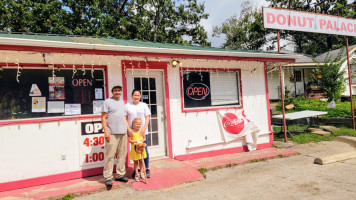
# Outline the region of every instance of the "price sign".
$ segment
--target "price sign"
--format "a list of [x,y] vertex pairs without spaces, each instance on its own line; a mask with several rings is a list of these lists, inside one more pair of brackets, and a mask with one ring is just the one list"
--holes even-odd
[[101,122],[99,121],[94,121],[92,122],[83,122],[81,123],[81,127],[80,148],[80,160],[81,166],[89,166],[96,167],[103,166],[104,162],[105,148],[105,140]]

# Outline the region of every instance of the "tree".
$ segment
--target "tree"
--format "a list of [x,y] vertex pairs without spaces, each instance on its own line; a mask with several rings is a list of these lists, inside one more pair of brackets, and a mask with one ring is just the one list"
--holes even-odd
[[134,39],[161,42],[210,46],[210,44],[207,40],[207,33],[203,27],[199,24],[201,20],[207,18],[208,14],[204,13],[204,4],[197,3],[197,0],[89,0],[4,0],[0,2],[0,29],[4,31],[15,32],[40,33],[82,35],[88,36],[111,37],[126,39]]
[[311,77],[315,83],[317,80],[315,77],[316,74],[321,74],[322,78],[320,82],[321,85],[323,90],[327,93],[329,102],[334,100],[334,101],[340,98],[341,97],[341,93],[345,91],[345,84],[347,79],[346,79],[345,75],[346,73],[344,69],[341,69],[341,64],[344,63],[345,59],[341,60],[342,55],[344,51],[345,50],[343,50],[339,52],[338,56],[333,59],[331,59],[331,57],[328,52],[323,64],[321,64],[316,61],[315,61],[318,65],[318,66],[315,70],[314,68]]
[[223,48],[238,49],[259,50],[269,41],[267,37],[271,31],[263,28],[262,19],[262,12],[251,4],[249,0],[242,3],[242,10],[239,16],[235,15],[226,20],[220,27],[216,26],[213,27],[213,36],[219,37],[222,33],[226,35],[226,41],[222,46]]

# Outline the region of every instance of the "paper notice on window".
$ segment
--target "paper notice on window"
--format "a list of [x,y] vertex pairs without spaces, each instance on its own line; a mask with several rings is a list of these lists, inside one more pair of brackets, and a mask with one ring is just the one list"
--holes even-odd
[[95,99],[103,99],[103,89],[101,88],[95,88]]
[[48,77],[49,85],[49,100],[58,100],[65,99],[65,81],[64,77]]
[[81,113],[81,104],[65,104],[65,115],[80,115]]
[[41,96],[41,92],[37,85],[38,84],[32,84],[31,89],[29,95],[30,96]]
[[102,106],[104,101],[102,100],[94,100],[93,103],[93,114],[101,114],[102,110]]
[[48,101],[48,108],[47,113],[64,113],[64,101]]
[[32,97],[32,112],[36,113],[37,112],[46,112],[46,98],[44,97]]

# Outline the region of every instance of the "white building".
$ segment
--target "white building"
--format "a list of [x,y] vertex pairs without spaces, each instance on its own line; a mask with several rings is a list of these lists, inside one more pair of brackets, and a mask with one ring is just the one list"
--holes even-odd
[[[296,58],[296,62],[283,66],[283,70],[284,84],[285,88],[289,90],[291,96],[296,96],[304,95],[307,89],[308,84],[311,80],[312,70],[317,68],[317,63],[323,64],[328,55],[331,59],[331,60],[335,59],[342,50],[343,54],[341,60],[344,60],[341,67],[346,72],[345,77],[349,78],[348,77],[347,63],[345,49],[341,48],[332,51],[323,53],[314,57],[309,55],[297,54],[300,55]],[[268,67],[268,78],[269,94],[270,100],[276,100],[280,99],[280,87],[279,68],[277,64]],[[352,87],[354,94],[356,91],[356,65],[355,61],[356,57],[355,51],[356,49],[356,45],[354,45],[349,47],[349,52],[351,69],[353,78]],[[349,89],[348,82],[345,83],[346,90],[342,94],[342,96],[349,96]]]
[[[270,123],[268,83],[267,78],[267,66],[291,63],[295,61],[295,56],[290,54],[253,51],[233,50],[116,39],[32,34],[18,34],[0,33],[0,156],[0,191],[93,175],[102,173],[104,154],[104,139],[101,128],[100,117],[100,106],[103,100],[111,96],[110,88],[117,83],[123,85],[123,97],[125,101],[131,101],[130,95],[133,88],[140,88],[143,93],[143,101],[149,105],[152,113],[149,130],[149,150],[151,157],[183,160],[235,152],[247,151],[246,136],[228,140],[225,134],[232,131],[236,135],[248,134],[245,130],[252,121],[259,131],[257,137],[257,149],[270,147],[273,142],[273,135]],[[177,61],[177,65],[173,66],[172,61]],[[226,118],[227,114],[233,118]]]

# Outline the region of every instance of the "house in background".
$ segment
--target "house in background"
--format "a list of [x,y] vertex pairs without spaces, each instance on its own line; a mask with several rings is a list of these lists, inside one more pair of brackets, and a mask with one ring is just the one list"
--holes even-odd
[[[285,89],[289,91],[289,96],[307,96],[311,98],[320,98],[326,96],[309,94],[307,93],[314,92],[308,87],[311,81],[311,76],[313,69],[317,68],[318,64],[322,65],[327,57],[330,56],[332,60],[336,58],[341,51],[345,51],[344,47],[328,52],[326,52],[314,57],[310,55],[300,54],[295,63],[288,64],[283,66],[283,72],[282,74],[284,82]],[[268,73],[267,71],[268,81],[269,97],[271,101],[280,99],[280,89],[279,66],[268,66]],[[356,93],[356,55],[355,51],[356,49],[356,45],[354,45],[349,47],[350,62],[352,77],[352,85],[353,93]],[[344,52],[341,60],[344,60],[342,64],[341,69],[346,71],[345,77],[348,78],[346,54]],[[346,89],[342,94],[342,96],[349,97],[349,91],[348,82],[345,83]],[[316,89],[315,94],[320,93],[319,89]]]

